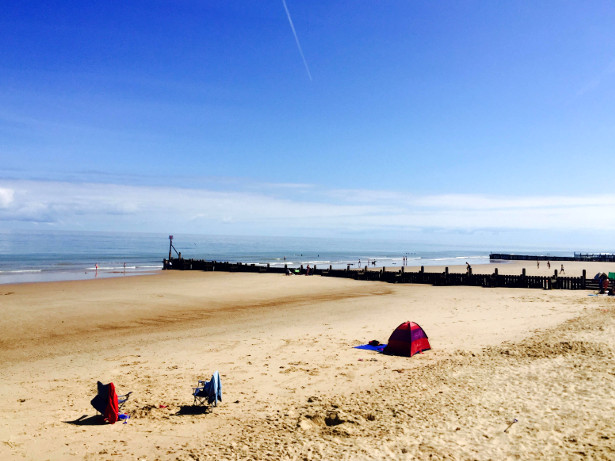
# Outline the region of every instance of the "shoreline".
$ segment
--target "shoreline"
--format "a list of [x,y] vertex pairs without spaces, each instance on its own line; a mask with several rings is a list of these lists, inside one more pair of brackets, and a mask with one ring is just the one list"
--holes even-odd
[[[581,261],[552,263],[550,269],[544,261],[537,266],[535,261],[511,261],[496,261],[483,264],[472,264],[473,273],[488,275],[493,273],[496,268],[501,275],[519,275],[524,268],[529,276],[552,276],[556,270],[560,276],[580,277],[585,269],[588,278],[592,278],[597,273],[615,272],[615,262],[591,262]],[[161,268],[152,270],[131,269],[126,271],[99,269],[97,274],[95,270],[75,271],[55,271],[33,270],[0,273],[0,286],[27,283],[43,283],[69,281],[83,281],[99,279],[129,277],[158,274],[165,271]],[[425,272],[442,273],[447,267],[450,273],[466,273],[466,265],[462,263],[453,265],[424,265]],[[422,266],[416,265],[394,265],[385,267],[387,271],[397,271],[418,272]],[[383,270],[382,266],[367,267],[367,271],[376,271]],[[355,267],[351,267],[351,271],[364,270]],[[560,272],[562,264],[565,268],[564,274]]]

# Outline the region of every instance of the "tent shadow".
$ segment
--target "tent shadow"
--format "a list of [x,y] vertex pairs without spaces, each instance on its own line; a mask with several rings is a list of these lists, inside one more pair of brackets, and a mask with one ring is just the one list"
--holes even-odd
[[64,421],[64,423],[81,426],[84,425],[88,425],[92,426],[97,425],[104,425],[108,424],[104,419],[103,415],[95,415],[93,416],[83,415],[75,420],[69,421]]
[[184,415],[196,415],[207,414],[211,412],[210,408],[208,406],[194,405],[182,405],[179,410],[175,415],[181,416]]

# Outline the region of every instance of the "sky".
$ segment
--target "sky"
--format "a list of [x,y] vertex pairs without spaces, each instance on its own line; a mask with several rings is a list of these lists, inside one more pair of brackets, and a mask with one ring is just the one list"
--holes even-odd
[[615,197],[610,162],[615,152],[615,6],[611,1],[552,1],[530,2],[453,1],[178,0],[137,2],[46,1],[5,1],[0,16],[0,226],[6,229],[103,230],[240,235],[400,238],[422,242],[480,245],[488,243],[493,248],[538,244],[557,248],[615,250],[611,237],[615,229]]

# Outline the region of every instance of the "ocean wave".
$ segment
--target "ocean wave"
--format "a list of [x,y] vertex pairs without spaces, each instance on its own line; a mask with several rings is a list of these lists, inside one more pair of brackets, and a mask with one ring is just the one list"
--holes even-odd
[[84,270],[95,271],[97,270],[102,271],[114,271],[133,270],[147,270],[162,269],[162,265],[130,265],[122,266],[98,266],[98,268],[94,267],[89,267]]
[[42,269],[23,269],[19,270],[0,270],[0,274],[9,274],[28,273],[38,273],[42,272]]

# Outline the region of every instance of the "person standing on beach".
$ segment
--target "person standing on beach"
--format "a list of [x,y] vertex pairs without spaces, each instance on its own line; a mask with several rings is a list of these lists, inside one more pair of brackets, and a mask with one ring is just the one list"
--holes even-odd
[[539,262],[537,259],[537,268],[539,268]]

